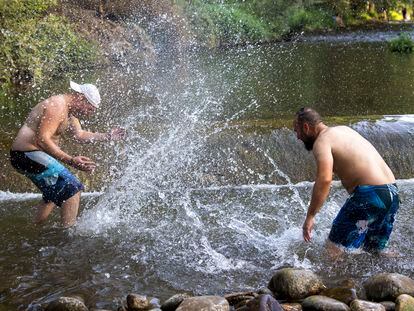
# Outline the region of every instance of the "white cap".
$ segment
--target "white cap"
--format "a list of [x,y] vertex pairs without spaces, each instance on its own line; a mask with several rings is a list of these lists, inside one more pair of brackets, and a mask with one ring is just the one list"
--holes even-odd
[[86,97],[90,104],[99,109],[99,105],[101,101],[101,98],[98,90],[96,86],[92,84],[78,84],[72,81],[70,81],[70,88],[79,93],[81,93]]

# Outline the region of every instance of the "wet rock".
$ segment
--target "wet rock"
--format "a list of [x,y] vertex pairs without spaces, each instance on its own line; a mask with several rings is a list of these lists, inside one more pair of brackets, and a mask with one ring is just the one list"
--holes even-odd
[[88,311],[88,309],[83,302],[75,298],[71,297],[61,297],[53,301],[47,306],[46,311]]
[[187,298],[190,298],[191,296],[185,293],[181,294],[178,294],[174,295],[165,301],[161,306],[161,310],[164,311],[172,311],[176,310],[181,303]]
[[355,289],[357,284],[355,280],[351,278],[347,278],[349,279],[346,279],[340,282],[340,287],[348,288],[353,289]]
[[282,305],[281,303],[282,310],[287,311],[302,311],[302,307],[301,304],[297,303],[283,303]]
[[349,311],[350,309],[347,305],[342,302],[335,299],[319,295],[315,295],[313,296],[307,297],[302,303],[302,309],[305,311]]
[[217,296],[200,296],[198,297],[193,297],[185,299],[176,310],[179,311],[192,311],[196,310],[211,311],[216,311],[218,310],[223,311],[227,311],[231,309],[228,302],[225,298]]
[[276,299],[275,299],[270,295],[261,295],[249,301],[248,301],[246,305],[249,311],[283,311],[282,307],[281,306]]
[[272,291],[269,289],[265,287],[264,288],[260,288],[257,292],[257,294],[262,295],[262,294],[264,295],[268,294],[269,295],[273,295]]
[[384,301],[379,303],[384,306],[386,311],[394,311],[396,307],[396,304],[394,302],[390,301]]
[[395,301],[398,296],[402,294],[414,295],[414,280],[406,276],[400,274],[394,273],[383,273],[374,276],[369,279],[364,283],[364,287],[368,300],[371,300],[379,302],[381,301],[388,300]]
[[159,308],[159,303],[158,299],[153,298],[149,298],[145,296],[141,295],[133,294],[129,294],[127,297],[127,303],[128,311],[141,311],[154,309]]
[[396,311],[414,311],[414,299],[412,296],[405,294],[399,295],[396,301]]
[[321,292],[321,295],[329,297],[340,301],[348,305],[354,300],[357,299],[356,290],[352,288],[339,287],[337,288],[333,288],[327,289]]
[[122,306],[118,307],[117,311],[128,311],[126,307],[125,306]]
[[378,303],[370,302],[362,300],[356,299],[350,305],[352,311],[385,311],[385,307],[382,305]]
[[253,299],[258,295],[250,291],[251,292],[241,292],[228,294],[223,297],[229,302],[230,306],[237,306],[241,303],[246,303],[246,301]]
[[309,270],[305,270],[293,268],[283,268],[283,269],[276,271],[269,283],[268,287],[278,299],[297,300],[302,299],[308,296],[315,295],[321,292],[325,287],[322,282],[316,274]]

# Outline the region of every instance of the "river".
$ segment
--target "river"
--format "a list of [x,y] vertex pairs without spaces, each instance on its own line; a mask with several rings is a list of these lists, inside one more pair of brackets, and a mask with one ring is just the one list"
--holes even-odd
[[[82,294],[90,307],[115,308],[131,292],[155,296],[163,300],[178,292],[197,294],[221,294],[266,286],[276,268],[286,265],[309,268],[319,273],[328,284],[351,277],[361,282],[372,274],[383,271],[400,272],[412,277],[414,253],[412,240],[414,224],[412,213],[414,202],[414,60],[413,56],[390,54],[385,41],[396,33],[376,31],[307,37],[292,42],[190,53],[186,55],[159,55],[157,62],[139,68],[131,58],[114,67],[70,73],[43,86],[19,90],[1,107],[0,172],[0,310],[32,308],[62,295]],[[346,255],[343,261],[334,265],[325,258],[323,248],[332,220],[348,196],[339,182],[335,180],[329,198],[318,217],[313,243],[305,244],[301,236],[301,229],[310,197],[315,168],[312,157],[296,138],[291,128],[294,112],[306,104],[320,111],[330,125],[349,124],[374,144],[395,173],[401,192],[401,205],[389,247],[402,254],[400,258],[380,258],[361,252]],[[55,212],[47,224],[41,228],[32,226],[33,207],[41,198],[31,184],[12,170],[7,160],[8,149],[15,134],[33,104],[42,98],[68,90],[68,78],[78,81],[96,82],[102,93],[102,108],[94,118],[83,123],[84,128],[106,130],[117,123],[128,130],[128,139],[124,142],[98,146],[79,146],[67,141],[64,148],[71,153],[89,155],[100,164],[94,175],[78,174],[88,187],[82,198],[80,217],[76,226],[68,230],[59,229],[59,212]]]

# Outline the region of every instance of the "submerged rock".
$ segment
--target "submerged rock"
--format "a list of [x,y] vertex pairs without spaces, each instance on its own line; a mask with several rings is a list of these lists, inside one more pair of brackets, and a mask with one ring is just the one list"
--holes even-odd
[[342,302],[335,299],[319,295],[315,295],[313,296],[307,297],[302,303],[302,309],[305,311],[349,311],[350,309],[347,305]]
[[321,292],[321,295],[329,297],[340,301],[348,305],[354,300],[357,299],[356,290],[352,288],[340,287],[336,288],[333,288],[327,289]]
[[46,311],[88,311],[88,309],[83,302],[78,299],[71,297],[61,297],[56,300],[53,301],[47,306]]
[[309,296],[319,294],[325,287],[320,279],[316,274],[309,270],[305,270],[293,268],[284,268],[277,271],[273,276],[269,283],[268,288],[272,291],[276,298],[291,300],[297,300],[302,299]]
[[228,302],[225,298],[218,296],[201,296],[197,297],[193,297],[185,299],[176,310],[179,311],[192,311],[196,310],[211,311],[218,311],[216,310],[225,311],[229,311],[230,307]]
[[367,280],[364,284],[364,288],[366,293],[367,299],[379,302],[381,301],[388,300],[395,301],[398,296],[402,294],[414,295],[414,280],[406,276],[400,274],[394,273],[383,273],[374,276]]
[[353,301],[350,306],[352,311],[386,311],[385,307],[382,305],[381,304],[367,301],[357,299]]
[[413,311],[414,309],[414,299],[412,296],[405,294],[399,295],[396,301],[396,311]]
[[145,296],[141,295],[133,294],[129,294],[127,297],[127,302],[128,310],[131,311],[141,311],[159,308],[159,303],[158,299],[153,298],[149,298]]
[[301,311],[302,309],[302,305],[298,303],[284,303],[280,305],[282,306],[283,311]]
[[172,311],[176,310],[181,303],[187,298],[190,298],[191,296],[185,293],[181,294],[178,294],[174,295],[165,301],[161,306],[161,310],[164,311]]

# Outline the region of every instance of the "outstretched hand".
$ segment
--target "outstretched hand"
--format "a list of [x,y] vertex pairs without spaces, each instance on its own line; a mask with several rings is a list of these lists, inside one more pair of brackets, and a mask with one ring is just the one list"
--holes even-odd
[[84,171],[89,172],[93,171],[96,167],[96,163],[91,160],[90,158],[83,156],[75,156],[77,157],[73,157],[71,161],[71,165],[75,168]]
[[112,128],[108,134],[109,134],[109,139],[112,140],[117,141],[122,140],[126,138],[126,130],[122,128],[118,127],[114,127],[116,128]]
[[314,224],[314,218],[312,217],[307,217],[303,225],[303,237],[306,242],[310,242],[311,241],[312,231]]

